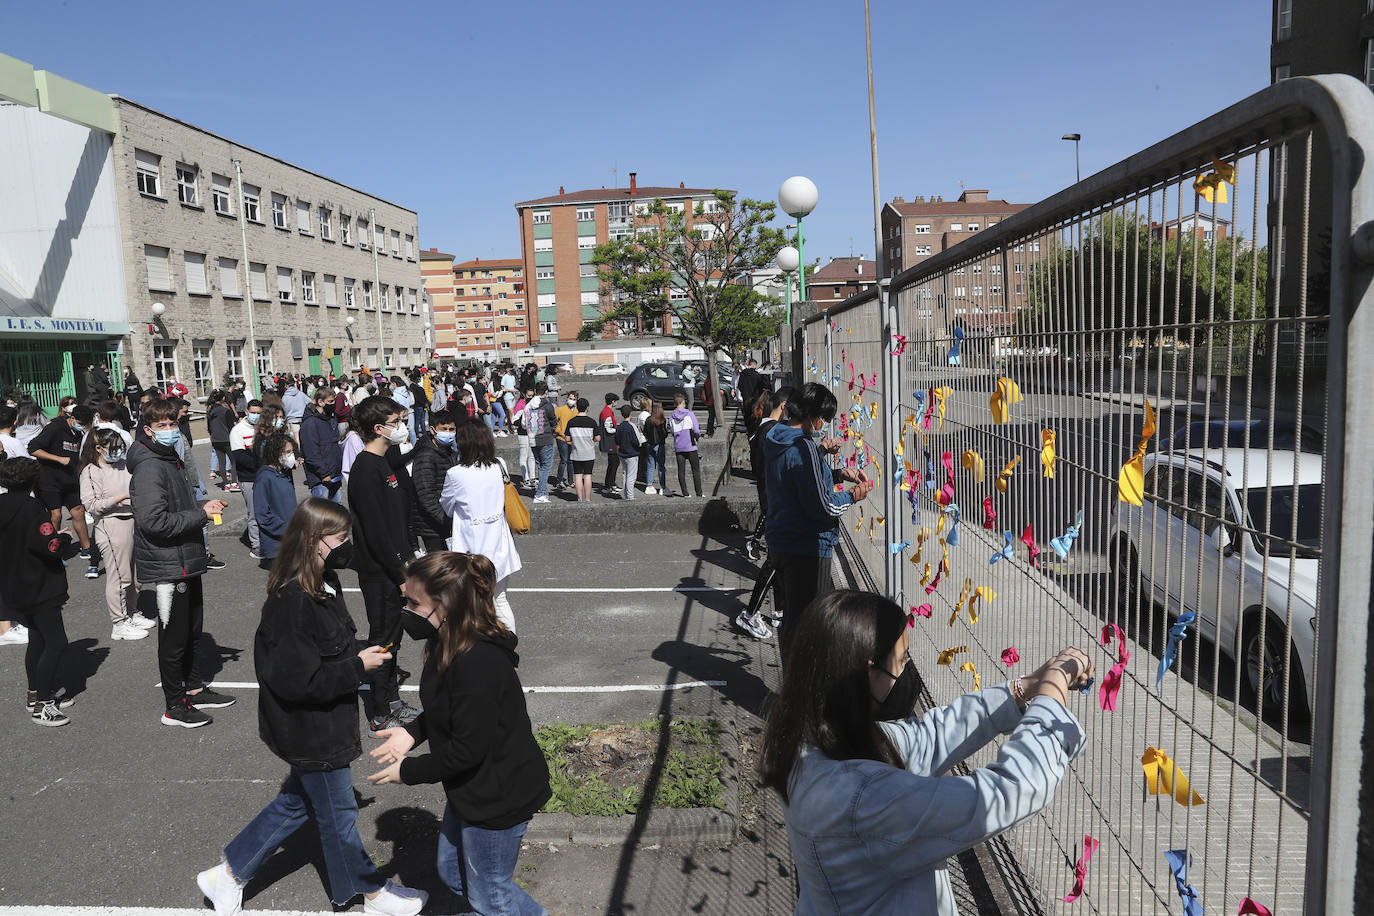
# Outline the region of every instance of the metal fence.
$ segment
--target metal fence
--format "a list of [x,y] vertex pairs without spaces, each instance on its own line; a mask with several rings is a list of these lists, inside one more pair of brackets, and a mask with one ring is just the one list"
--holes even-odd
[[[1009,835],[1041,908],[1128,914],[1180,911],[1180,888],[1189,886],[1212,912],[1233,913],[1246,896],[1278,912],[1350,912],[1353,907],[1373,501],[1360,447],[1371,439],[1370,299],[1367,221],[1373,217],[1374,95],[1350,77],[1320,77],[1279,83],[902,273],[887,288],[853,298],[806,321],[793,342],[794,377],[828,384],[841,400],[842,461],[862,467],[880,486],[847,516],[848,541],[875,581],[917,615],[911,651],[937,703],[1029,670],[1067,644],[1092,649],[1099,682],[1077,705],[1090,740],[1047,811]],[[1086,845],[1094,849],[1081,899],[1067,903]]]

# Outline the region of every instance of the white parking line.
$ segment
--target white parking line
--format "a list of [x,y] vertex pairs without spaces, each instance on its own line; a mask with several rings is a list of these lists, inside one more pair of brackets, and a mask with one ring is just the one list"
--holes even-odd
[[[550,694],[571,693],[660,692],[700,687],[724,687],[727,681],[719,680],[706,681],[687,681],[663,684],[592,685],[588,686],[576,685],[561,686],[553,685],[528,686],[523,689],[527,693],[546,693]],[[213,687],[225,689],[259,689],[260,685],[255,682],[239,681],[213,681]],[[403,685],[398,689],[409,692],[418,692],[418,685]],[[160,681],[155,687],[161,688]],[[1,914],[4,907],[0,907]]]
[[[210,911],[206,908],[180,908],[97,906],[0,906],[0,916],[82,916],[205,916]],[[333,916],[329,911],[303,911],[263,910],[253,909],[254,916]]]
[[[616,587],[612,588],[602,587],[511,587],[506,590],[510,593],[606,593],[610,591],[617,593],[670,593],[737,592],[747,590],[743,588],[721,588],[706,586],[678,586],[674,587]],[[345,587],[342,591],[350,593],[360,593],[362,589],[355,587]]]

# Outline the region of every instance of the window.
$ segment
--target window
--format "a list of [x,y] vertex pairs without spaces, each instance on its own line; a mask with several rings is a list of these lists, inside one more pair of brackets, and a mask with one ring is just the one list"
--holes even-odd
[[917,224],[913,226],[913,234],[930,234],[931,230],[930,224]]
[[212,361],[212,343],[207,340],[196,340],[192,344],[194,388],[196,397],[205,397],[215,385]]
[[139,193],[160,198],[160,157],[142,150],[135,149],[135,154],[137,173],[137,185]]
[[362,367],[361,348],[350,348],[349,351],[350,361],[349,365],[353,367]]
[[709,241],[714,239],[717,234],[717,226],[710,224],[697,223],[693,228],[698,231],[702,240]]
[[555,335],[557,330],[556,326],[556,322],[541,322],[539,327],[541,335]]
[[413,314],[418,314],[418,291],[412,288],[407,290],[407,298],[410,312]]
[[[1374,39],[1366,39],[1365,44],[1365,81],[1367,86],[1374,88]],[[1279,68],[1285,71],[1280,78],[1288,78],[1288,67],[1286,66]]]
[[[1274,67],[1273,74],[1273,81],[1276,82],[1290,78],[1291,74],[1291,66],[1286,64]],[[1366,79],[1368,85],[1368,69],[1366,69]]]
[[266,280],[266,264],[250,262],[250,283],[249,287],[251,295],[254,300],[265,301],[269,299]]
[[538,307],[553,307],[556,303],[555,294],[549,293],[551,294],[542,294],[538,295],[537,302]]
[[516,316],[515,321],[516,327],[524,327],[524,317]]
[[1000,285],[991,285],[989,288],[989,293],[994,296],[1002,295],[1003,289]]
[[357,221],[358,247],[365,250],[369,247],[369,224],[367,220],[360,218]]
[[[974,264],[971,269],[972,274],[977,275],[981,275],[983,271],[983,268],[981,264]],[[972,228],[972,224],[970,224],[970,228]]]
[[404,307],[404,288],[396,285],[393,289],[394,301],[394,310],[399,313],[403,311]]
[[343,297],[344,305],[348,308],[356,308],[355,291],[355,282],[353,278],[345,277],[343,281]]
[[277,267],[277,281],[278,299],[282,302],[290,302],[294,300],[293,277],[293,271],[289,268]]
[[335,275],[328,274],[324,274],[322,279],[323,287],[323,296],[324,304],[328,307],[338,307],[337,286],[337,279]]
[[581,304],[594,306],[599,304],[599,294],[595,292],[585,292],[581,294]]
[[178,188],[178,199],[180,203],[192,206],[198,206],[198,178],[197,169],[193,166],[177,162],[176,169]]
[[212,173],[212,200],[214,211],[219,214],[232,215],[233,211],[231,201],[231,182],[228,177]]
[[595,264],[579,264],[579,277],[584,278],[597,277],[597,269]]
[[400,257],[400,231],[392,229],[390,233],[391,251],[393,257]]
[[595,219],[595,212],[594,208],[577,208],[576,213],[576,219],[579,221],[591,221]]
[[365,310],[374,310],[372,281],[364,280],[362,284],[363,288],[363,306]]
[[272,374],[272,344],[269,340],[268,342],[258,342],[256,349],[256,369],[259,380],[265,376]]
[[414,236],[409,234],[405,235],[405,257],[411,260],[415,260],[414,241]]
[[319,230],[321,238],[327,240],[332,240],[333,235],[332,226],[332,212],[327,208],[322,206],[318,208],[318,214]]
[[918,245],[913,247],[913,255],[930,255],[932,252],[932,246],[928,245]]
[[313,272],[302,271],[301,276],[301,283],[302,301],[307,304],[317,304],[315,288],[315,276]]
[[506,292],[500,292],[496,295],[498,300],[504,300],[508,297]]
[[554,269],[550,267],[551,268],[536,268],[536,279],[554,279]]
[[955,222],[950,224],[949,231],[954,232],[959,232],[963,231],[963,223]]
[[722,212],[721,201],[714,199],[709,199],[696,202],[696,206],[700,209],[703,214],[708,214]]
[[299,232],[303,234],[311,234],[310,207],[310,203],[298,200],[296,201],[296,226]]
[[1276,17],[1275,40],[1282,41],[1291,37],[1293,0],[1277,0],[1276,7]]
[[352,217],[346,214],[340,213],[341,244],[352,245]]
[[242,184],[244,215],[247,220],[260,223],[260,200],[261,190],[258,186]]
[[683,213],[686,205],[681,201],[673,201],[665,204],[665,208],[667,212],[676,213]]
[[271,206],[272,222],[275,227],[281,229],[286,229],[286,200],[285,196],[274,192],[271,196]]
[[534,239],[534,252],[552,252],[553,248],[553,241],[550,237],[549,239]]
[[226,341],[226,371],[233,378],[245,378],[244,365],[244,340]]
[[389,311],[389,286],[386,284],[381,284],[379,288],[379,294],[380,306],[383,311]]
[[222,296],[236,298],[241,297],[241,293],[237,268],[237,259],[221,257],[218,260],[218,268],[219,286]]
[[485,297],[490,297],[492,293],[492,287],[488,286],[484,286],[482,289],[482,295]]
[[373,224],[373,241],[375,249],[379,254],[384,250],[386,234],[385,227],[380,224]]
[[976,222],[970,222],[967,226],[967,231],[975,232],[980,230],[980,223]]
[[1013,273],[1019,274],[1024,272],[1024,263],[1018,262],[1013,265]]
[[153,344],[153,355],[155,378],[160,387],[164,387],[177,377],[176,350],[176,341],[160,341]]
[[169,254],[169,248],[151,245],[145,245],[145,265],[148,277],[148,289],[153,290],[173,291],[174,287],[171,278],[168,258]]
[[982,296],[984,288],[980,285],[976,285],[972,287],[972,292],[973,296]]
[[458,321],[457,324],[457,328],[461,330],[467,330],[467,321]]
[[535,224],[547,224],[551,223],[551,211],[545,210],[541,211],[534,211],[532,214],[532,222]]
[[962,286],[955,286],[953,290],[952,294],[959,297],[966,296],[966,287]]
[[206,270],[206,257],[205,253],[184,252],[184,270],[186,281],[186,290],[188,294],[197,295],[208,295],[209,291]]

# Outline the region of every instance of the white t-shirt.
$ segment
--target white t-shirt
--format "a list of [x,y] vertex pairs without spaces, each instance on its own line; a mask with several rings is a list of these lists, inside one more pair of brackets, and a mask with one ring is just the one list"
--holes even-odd
[[30,457],[25,444],[18,439],[11,435],[5,434],[0,434],[0,444],[8,458],[17,458]]

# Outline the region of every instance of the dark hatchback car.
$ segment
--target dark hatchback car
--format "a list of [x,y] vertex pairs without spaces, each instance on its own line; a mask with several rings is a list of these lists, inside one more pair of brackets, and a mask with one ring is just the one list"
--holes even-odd
[[[681,365],[670,362],[653,362],[640,364],[632,370],[624,382],[623,397],[629,402],[638,397],[646,397],[657,401],[667,407],[671,407],[677,394],[685,392]],[[703,400],[703,380],[698,379],[694,388],[694,403]]]
[[[1269,440],[1269,417],[1261,416],[1248,420],[1230,420],[1196,421],[1175,431],[1173,435],[1160,440],[1157,447],[1159,451],[1195,449],[1220,449],[1267,448]],[[1273,418],[1274,450],[1319,453],[1323,451],[1323,435],[1320,429],[1304,424],[1299,432],[1294,418],[1278,415]]]

